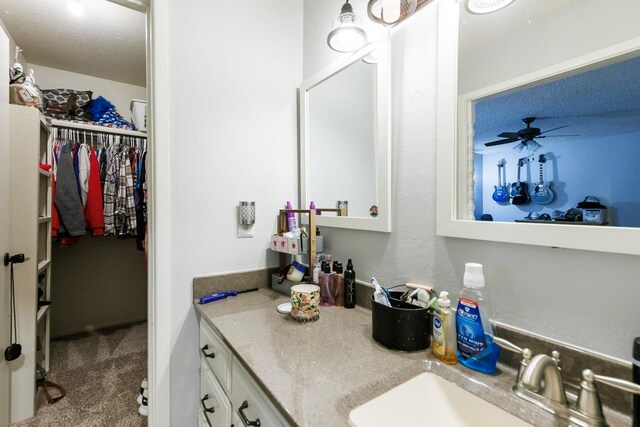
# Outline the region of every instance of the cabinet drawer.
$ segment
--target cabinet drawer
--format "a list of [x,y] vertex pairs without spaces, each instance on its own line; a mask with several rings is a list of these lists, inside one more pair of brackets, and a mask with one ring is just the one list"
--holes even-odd
[[201,359],[205,361],[211,368],[213,372],[226,392],[229,393],[231,389],[231,360],[232,356],[230,351],[227,347],[212,329],[211,329],[203,319],[200,323],[200,353]]
[[[276,426],[286,426],[288,425],[263,392],[242,366],[235,357],[232,362],[232,387],[231,400],[234,412],[234,416],[238,416],[242,420],[255,421],[259,420],[261,426],[265,427]],[[250,424],[241,421],[240,427]]]
[[208,422],[205,426],[209,425],[217,427],[227,427],[231,426],[231,420],[232,412],[231,405],[226,395],[217,381],[213,374],[207,366],[207,362],[201,361],[200,389],[200,410]]

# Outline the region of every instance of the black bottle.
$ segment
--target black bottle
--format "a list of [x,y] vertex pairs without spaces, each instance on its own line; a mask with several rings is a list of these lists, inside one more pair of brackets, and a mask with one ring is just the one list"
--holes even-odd
[[[640,337],[636,337],[634,341],[633,348],[633,356],[632,360],[633,366],[633,382],[640,385]],[[633,427],[640,427],[640,395],[634,393],[633,398]]]
[[355,308],[356,300],[356,274],[353,268],[352,260],[348,259],[347,267],[344,273],[344,304],[345,308]]

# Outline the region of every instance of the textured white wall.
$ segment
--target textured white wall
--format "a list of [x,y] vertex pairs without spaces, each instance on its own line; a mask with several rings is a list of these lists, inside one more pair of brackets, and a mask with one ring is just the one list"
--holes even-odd
[[[393,159],[393,232],[389,234],[324,228],[325,246],[340,259],[352,258],[359,278],[366,280],[373,275],[381,282],[398,284],[407,281],[434,283],[439,289],[455,291],[461,286],[464,263],[471,261],[483,263],[495,319],[546,336],[630,361],[631,340],[640,333],[640,318],[632,301],[640,296],[640,261],[637,256],[631,256],[437,237],[435,231],[436,151],[436,105],[437,3],[433,3],[420,11],[392,34]],[[305,26],[304,76],[308,77],[335,58],[324,42],[328,30],[318,24]],[[323,0],[305,0],[305,22],[331,22],[335,13],[333,5]]]
[[139,99],[146,100],[146,88],[129,84],[62,70],[34,64],[29,64],[28,67],[34,69],[36,82],[41,89],[54,89],[63,88],[81,90],[89,90],[93,91],[93,99],[101,95],[115,105],[118,112],[127,120],[131,121],[130,106],[131,99]]
[[[278,257],[268,251],[271,233],[275,231],[277,211],[289,200],[297,204],[297,88],[302,80],[302,3],[298,0],[261,1],[241,8],[234,2],[223,1],[191,0],[170,3],[170,54],[171,144],[170,166],[171,198],[171,425],[182,426],[195,425],[198,407],[199,364],[196,350],[198,343],[198,328],[192,302],[192,280],[194,276],[258,268],[276,265]],[[237,209],[239,199],[256,201],[255,238],[237,239]]]

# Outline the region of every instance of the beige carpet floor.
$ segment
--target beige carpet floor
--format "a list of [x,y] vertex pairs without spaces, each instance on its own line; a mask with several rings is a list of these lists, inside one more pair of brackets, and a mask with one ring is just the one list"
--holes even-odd
[[51,342],[51,364],[48,379],[63,386],[67,392],[66,397],[54,404],[41,404],[33,418],[15,424],[12,426],[122,426],[147,426],[147,418],[138,414],[138,406],[136,399],[142,380],[147,376],[147,323],[139,323],[123,327],[112,328],[56,339]]

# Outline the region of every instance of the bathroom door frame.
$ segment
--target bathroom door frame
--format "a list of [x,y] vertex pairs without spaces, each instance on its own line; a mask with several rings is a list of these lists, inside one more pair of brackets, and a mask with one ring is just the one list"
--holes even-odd
[[170,183],[168,174],[170,149],[169,140],[169,0],[108,0],[114,3],[142,12],[146,14],[146,70],[148,113],[148,136],[147,161],[149,197],[148,210],[148,274],[147,285],[148,307],[148,363],[147,372],[149,383],[149,426],[170,426],[171,301],[170,292]]
[[[9,39],[2,26],[0,26],[0,68],[1,72],[0,77],[0,257],[10,250],[10,192],[9,154],[10,147],[9,120],[9,103],[8,86],[9,82],[8,75],[5,71],[9,69]],[[0,350],[3,351],[10,340],[10,335],[7,323],[10,317],[10,295],[9,291],[10,281],[9,268],[0,264]],[[10,369],[3,357],[0,361],[0,427],[8,426],[10,421]]]
[[171,299],[170,206],[171,188],[169,176],[170,156],[170,135],[169,38],[169,0],[150,0],[147,15],[147,93],[149,102],[151,150],[147,153],[151,155],[150,170],[149,230],[148,293],[148,375],[150,391],[149,408],[149,426],[170,426],[171,414],[170,390],[171,372],[170,367],[172,350],[171,346],[172,314]]

